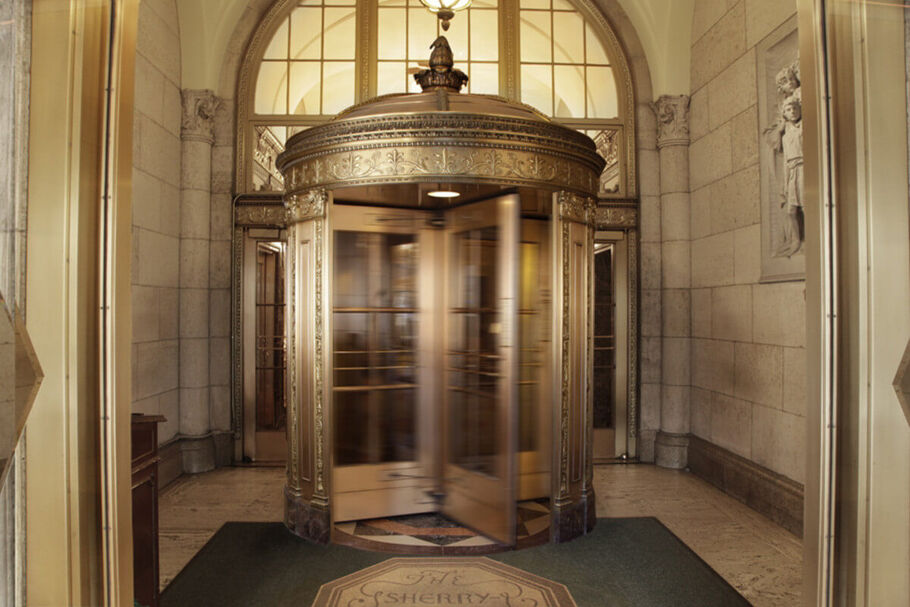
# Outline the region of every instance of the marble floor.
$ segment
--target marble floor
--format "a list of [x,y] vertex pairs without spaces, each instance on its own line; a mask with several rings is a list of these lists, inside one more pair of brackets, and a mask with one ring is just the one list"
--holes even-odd
[[[689,473],[642,465],[602,465],[594,467],[598,515],[603,517],[655,516],[752,603],[757,607],[800,605],[802,550],[800,539]],[[283,521],[282,489],[285,476],[282,468],[237,467],[221,469],[197,475],[181,477],[162,491],[159,503],[160,578],[163,589],[223,524],[229,521]]]

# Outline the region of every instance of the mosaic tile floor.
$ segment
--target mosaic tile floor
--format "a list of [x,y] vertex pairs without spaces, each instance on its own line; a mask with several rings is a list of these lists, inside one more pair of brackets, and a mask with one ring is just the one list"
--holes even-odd
[[[366,548],[366,543],[381,544],[373,549],[388,550],[397,547],[419,547],[423,553],[436,553],[436,549],[444,547],[449,555],[459,548],[472,549],[473,552],[486,546],[492,550],[503,549],[501,544],[453,521],[440,514],[432,513],[340,523],[335,525],[335,540]],[[519,543],[546,532],[550,523],[548,500],[520,502],[517,509],[517,539]]]

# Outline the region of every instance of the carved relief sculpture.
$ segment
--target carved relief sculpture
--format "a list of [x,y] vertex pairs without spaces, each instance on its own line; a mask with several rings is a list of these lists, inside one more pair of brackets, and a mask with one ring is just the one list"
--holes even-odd
[[798,60],[778,71],[776,81],[779,100],[777,107],[779,115],[773,124],[764,131],[765,140],[774,153],[775,159],[774,169],[778,177],[779,189],[778,193],[779,203],[782,213],[779,234],[773,241],[780,243],[771,254],[777,257],[790,257],[799,251],[804,240],[803,221],[803,171],[801,98]]
[[758,82],[758,111],[759,165],[761,182],[761,281],[802,280],[805,272],[804,237],[802,118],[797,24],[794,16],[756,45],[756,71]]

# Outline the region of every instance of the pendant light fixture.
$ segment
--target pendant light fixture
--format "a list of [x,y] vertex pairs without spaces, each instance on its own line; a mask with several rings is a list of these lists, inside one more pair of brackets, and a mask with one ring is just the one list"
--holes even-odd
[[422,4],[428,8],[431,12],[435,13],[440,20],[444,31],[448,30],[450,21],[454,16],[456,11],[462,10],[469,7],[472,0],[421,0]]

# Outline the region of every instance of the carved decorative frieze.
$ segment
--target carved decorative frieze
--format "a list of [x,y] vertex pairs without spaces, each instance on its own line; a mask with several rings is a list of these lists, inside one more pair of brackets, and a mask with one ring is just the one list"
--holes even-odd
[[285,199],[285,205],[287,209],[287,222],[299,222],[324,217],[328,198],[327,190],[320,188],[316,188],[301,193],[289,194]]
[[624,228],[638,227],[638,209],[633,206],[598,206],[595,211],[595,218],[594,222],[597,229]]
[[657,117],[658,129],[658,135],[657,144],[659,149],[667,146],[680,145],[684,146],[688,145],[690,140],[689,131],[689,107],[690,99],[688,95],[663,95],[652,106]]
[[342,118],[297,134],[288,141],[287,150],[278,158],[278,168],[283,173],[288,193],[294,193],[314,188],[393,183],[408,181],[483,182],[565,189],[591,195],[598,191],[604,161],[597,153],[592,141],[581,133],[549,122],[507,117],[453,112],[415,117],[413,114]]
[[284,206],[278,205],[237,205],[235,212],[235,224],[245,226],[286,226],[288,211]]
[[580,196],[571,192],[561,191],[558,195],[558,211],[560,218],[566,220],[587,225],[594,225],[596,203],[594,199],[590,197]]
[[214,144],[214,116],[220,102],[211,90],[185,89],[181,91],[182,101],[181,139],[202,141],[210,144]]

